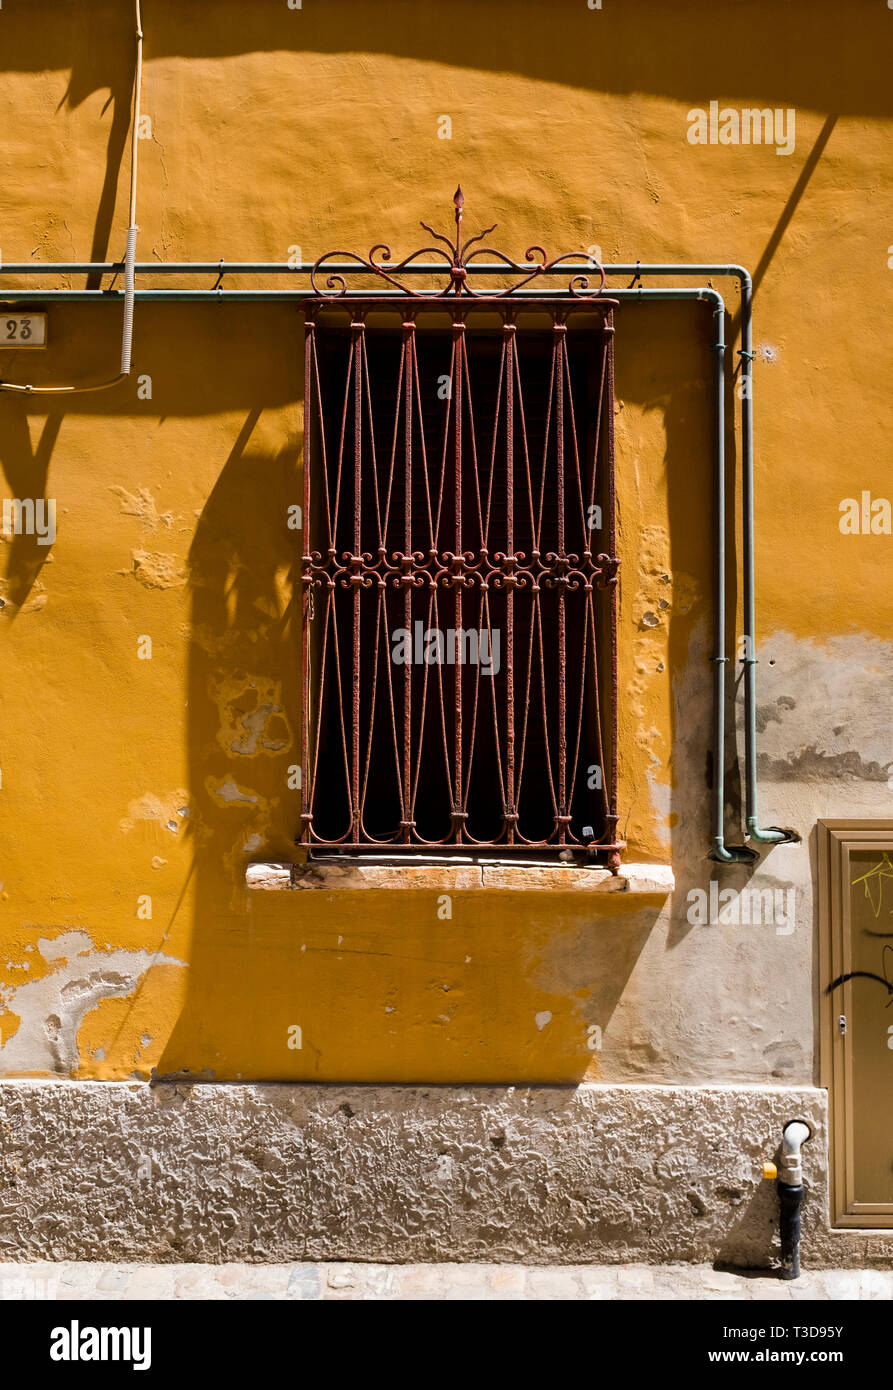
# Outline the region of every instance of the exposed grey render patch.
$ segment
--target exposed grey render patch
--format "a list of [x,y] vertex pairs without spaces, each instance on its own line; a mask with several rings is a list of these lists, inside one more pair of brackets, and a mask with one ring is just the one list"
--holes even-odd
[[[756,710],[756,726],[758,734],[764,732],[768,724],[773,722],[782,723],[783,712],[792,710],[796,708],[796,702],[792,697],[783,695],[771,704],[759,705]],[[836,728],[835,733],[843,730]]]
[[280,750],[286,746],[287,739],[270,739],[264,736],[270,719],[274,716],[283,714],[282,707],[276,704],[261,704],[254,710],[244,715],[240,722],[246,733],[231,743],[231,751],[236,754],[252,757],[258,750],[259,743],[263,749],[271,752]]
[[105,998],[128,996],[136,990],[143,975],[156,964],[186,965],[182,961],[146,950],[97,950],[86,931],[69,931],[51,939],[39,938],[37,946],[45,961],[54,966],[43,978],[30,980],[18,986],[0,987],[0,1013],[14,1013],[21,1020],[18,1028],[0,1048],[0,1076],[32,1072],[70,1075],[80,1062],[76,1036],[85,1016]]
[[254,804],[258,802],[257,794],[245,791],[239,787],[232,777],[227,777],[218,786],[212,787],[213,794],[227,804],[242,803]]
[[161,1084],[7,1081],[0,1084],[0,1260],[65,1259],[164,1262],[361,1260],[365,1261],[708,1262],[719,1259],[738,1266],[765,1267],[777,1258],[777,1206],[774,1185],[761,1179],[762,1162],[776,1158],[784,1123],[803,1116],[816,1131],[803,1153],[809,1193],[803,1212],[803,1266],[893,1265],[893,1234],[831,1233],[826,1226],[825,1092],[809,1087],[686,1087],[581,1085],[577,1087],[435,1087],[266,1084]]
[[814,743],[800,748],[786,759],[774,759],[765,753],[758,754],[758,768],[760,776],[770,780],[834,780],[847,777],[888,784],[893,774],[893,759],[883,766],[876,761],[865,761],[856,750],[830,755],[818,749]]
[[893,728],[889,719],[890,691],[893,686],[893,643],[860,633],[817,640],[799,639],[782,630],[763,638],[758,649],[760,703],[757,713],[760,776],[769,780],[822,781],[835,782],[852,779],[889,783],[893,774]]

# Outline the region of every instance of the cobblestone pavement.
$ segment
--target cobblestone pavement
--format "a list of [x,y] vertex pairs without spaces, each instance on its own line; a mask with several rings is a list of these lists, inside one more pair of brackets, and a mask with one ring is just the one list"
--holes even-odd
[[798,1281],[785,1282],[767,1271],[727,1272],[696,1265],[536,1266],[484,1264],[422,1264],[400,1265],[332,1263],[290,1265],[50,1263],[0,1264],[0,1300],[44,1299],[117,1301],[130,1299],[453,1300],[578,1300],[655,1299],[666,1300],[893,1300],[893,1271],[837,1270],[805,1272]]

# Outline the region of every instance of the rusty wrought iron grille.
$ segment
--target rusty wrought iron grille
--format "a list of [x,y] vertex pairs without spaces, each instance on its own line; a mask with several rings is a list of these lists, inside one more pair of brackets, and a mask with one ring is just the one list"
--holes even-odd
[[345,296],[343,282],[307,306],[305,356],[302,762],[304,778],[301,842],[320,852],[601,857],[616,870],[623,845],[617,839],[617,684],[613,445],[613,302],[596,295],[520,301],[505,290],[470,299],[464,290],[459,201],[449,291],[394,300]]

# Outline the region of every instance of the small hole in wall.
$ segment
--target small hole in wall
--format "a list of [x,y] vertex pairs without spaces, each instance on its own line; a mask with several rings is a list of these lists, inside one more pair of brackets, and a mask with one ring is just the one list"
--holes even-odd
[[773,666],[777,663],[776,662],[774,658],[770,659],[769,659],[768,665]]
[[490,1135],[490,1143],[494,1149],[499,1150],[505,1145],[505,1134]]

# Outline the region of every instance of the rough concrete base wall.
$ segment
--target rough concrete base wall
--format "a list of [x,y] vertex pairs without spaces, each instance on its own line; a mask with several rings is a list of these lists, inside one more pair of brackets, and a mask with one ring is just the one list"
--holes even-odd
[[778,1255],[775,1185],[761,1180],[761,1164],[775,1156],[784,1122],[805,1117],[816,1133],[804,1152],[810,1193],[803,1215],[804,1265],[893,1264],[893,1234],[831,1233],[827,1226],[826,1093],[812,1088],[589,1086],[558,1088],[168,1084],[8,1081],[0,1084],[0,1260],[83,1259],[164,1261],[465,1260],[548,1262],[719,1261],[764,1268]]

